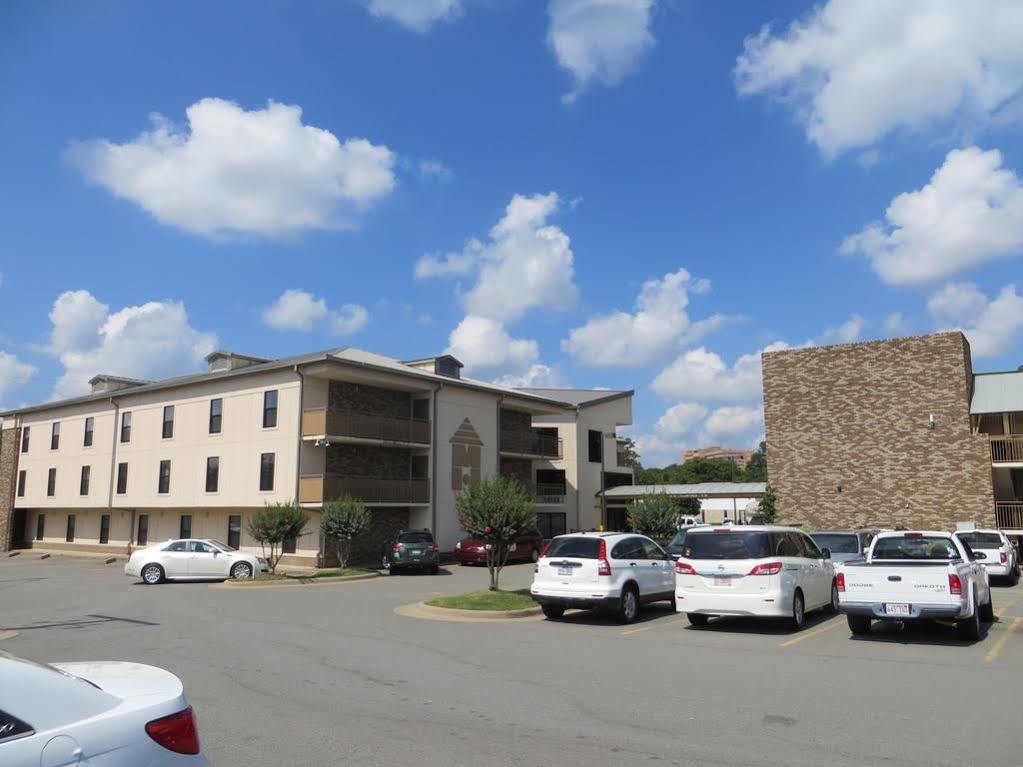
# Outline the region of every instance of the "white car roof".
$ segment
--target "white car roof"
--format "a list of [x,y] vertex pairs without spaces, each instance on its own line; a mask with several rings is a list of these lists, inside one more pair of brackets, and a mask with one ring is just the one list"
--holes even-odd
[[988,534],[997,534],[1003,537],[1006,537],[1003,531],[994,529],[976,529],[972,530],[959,530],[955,531],[954,535],[967,534],[979,533]]
[[731,532],[794,532],[798,533],[809,534],[807,531],[795,527],[774,525],[734,525],[708,524],[691,528],[689,532],[705,532],[719,530],[727,530]]
[[876,538],[921,536],[953,538],[953,533],[946,531],[904,530],[906,531],[884,531],[877,534]]

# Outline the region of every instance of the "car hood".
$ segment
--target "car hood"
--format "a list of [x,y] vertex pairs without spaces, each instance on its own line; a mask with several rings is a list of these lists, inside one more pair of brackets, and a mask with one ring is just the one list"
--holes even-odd
[[51,664],[62,671],[90,682],[109,694],[125,700],[137,700],[141,702],[163,700],[179,697],[184,693],[182,683],[175,675],[165,670],[152,666],[130,662],[108,661],[92,661],[88,662],[60,662]]

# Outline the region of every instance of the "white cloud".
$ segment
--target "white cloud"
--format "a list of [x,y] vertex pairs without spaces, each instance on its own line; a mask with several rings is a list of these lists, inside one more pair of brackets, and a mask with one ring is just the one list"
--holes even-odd
[[907,332],[908,324],[903,315],[899,312],[894,312],[887,314],[883,321],[883,328],[887,334],[892,335],[903,334]]
[[713,411],[708,417],[703,426],[704,441],[713,441],[723,438],[735,439],[740,436],[748,436],[752,438],[754,434],[763,432],[763,407],[730,406],[724,406]]
[[511,376],[525,374],[540,356],[537,341],[512,338],[498,321],[486,317],[467,315],[451,333],[446,353],[452,354],[462,362],[473,377],[497,376],[502,374]]
[[658,420],[655,425],[656,430],[662,435],[671,435],[676,437],[689,434],[694,428],[708,413],[708,408],[700,403],[692,402],[683,402],[670,407]]
[[36,372],[36,368],[32,365],[22,362],[13,354],[0,350],[0,403],[11,392],[28,382]]
[[685,448],[685,444],[677,439],[656,434],[637,434],[634,438],[635,446],[642,464],[646,467],[660,467],[681,462],[681,453]]
[[762,396],[761,352],[789,348],[784,342],[776,342],[757,352],[740,356],[731,367],[718,354],[703,347],[687,351],[663,370],[653,381],[653,389],[666,398],[707,402],[755,402]]
[[999,355],[1013,348],[1023,333],[1023,298],[1018,294],[1015,285],[1007,285],[996,298],[990,300],[972,283],[952,283],[945,286],[928,300],[928,310],[943,329],[961,329],[969,340],[973,356],[979,358]]
[[425,254],[417,260],[415,268],[415,275],[417,279],[425,279],[437,277],[463,276],[474,272],[477,267],[480,254],[483,249],[483,244],[478,240],[473,239],[468,242],[463,250],[442,254]]
[[336,335],[346,335],[355,333],[365,327],[369,319],[368,311],[359,304],[346,304],[337,310],[328,309],[326,300],[303,290],[286,289],[271,306],[265,309],[262,316],[264,324],[277,330],[312,331],[314,327],[322,325],[329,332]]
[[425,179],[431,179],[439,181],[450,181],[454,176],[453,171],[440,161],[435,159],[423,159],[418,162],[418,170],[421,177]]
[[705,280],[693,280],[684,268],[658,279],[647,280],[643,285],[635,303],[635,313],[620,311],[591,318],[585,325],[572,329],[568,338],[562,341],[562,348],[571,355],[576,362],[597,366],[633,366],[646,364],[677,348],[683,340],[691,342],[718,327],[728,319],[725,315],[715,315],[695,323],[691,322],[685,310],[688,305],[690,293],[699,294],[709,290],[709,282]]
[[886,223],[872,222],[860,232],[847,238],[840,248],[844,254],[864,254],[882,280],[890,284],[922,283],[946,277],[982,263],[1023,253],[1023,185],[1015,173],[1002,167],[1002,156],[997,150],[983,151],[976,147],[949,151],[943,164],[923,188],[896,196],[886,210]]
[[461,0],[368,0],[367,7],[372,15],[391,19],[412,30],[421,33],[425,32],[435,23],[455,17],[461,12]]
[[[51,312],[53,350],[64,367],[64,372],[56,383],[53,396],[59,398],[77,396],[88,392],[88,380],[98,372],[144,379],[157,379],[192,371],[203,364],[204,357],[214,349],[216,342],[215,334],[199,332],[190,326],[184,304],[172,301],[150,302],[136,306],[129,306],[111,314],[106,307],[85,291],[63,293],[56,301]],[[84,316],[88,325],[85,329],[71,327]],[[102,307],[102,317],[96,313],[96,306]]]
[[650,31],[651,14],[655,0],[550,0],[548,7],[549,24],[547,38],[560,66],[572,73],[574,84],[573,89],[562,98],[567,103],[574,101],[589,85],[595,82],[610,86],[616,85],[637,68],[640,59],[656,43]]
[[159,221],[203,236],[216,237],[241,233],[280,238],[303,231],[355,228],[362,213],[390,194],[395,185],[395,154],[388,148],[358,137],[342,141],[329,131],[301,123],[301,107],[270,102],[265,109],[245,110],[232,102],[209,97],[187,107],[188,129],[176,128],[160,115],[152,115],[153,129],[122,145],[102,138],[71,145],[66,158],[89,179],[118,197],[136,202]]
[[505,386],[523,388],[557,388],[566,386],[564,380],[556,369],[540,363],[531,365],[524,373],[504,376],[496,380],[497,384]]
[[830,0],[776,35],[768,25],[747,40],[735,68],[736,85],[741,94],[772,93],[793,106],[800,121],[805,124],[807,137],[828,155],[851,148],[871,146],[898,128],[919,131],[943,122],[983,124],[1019,93],[1023,83],[1023,6],[1016,0],[903,0]]
[[821,339],[823,343],[851,343],[859,340],[868,324],[866,320],[858,314],[854,313],[843,323],[837,326],[827,328],[822,334]]

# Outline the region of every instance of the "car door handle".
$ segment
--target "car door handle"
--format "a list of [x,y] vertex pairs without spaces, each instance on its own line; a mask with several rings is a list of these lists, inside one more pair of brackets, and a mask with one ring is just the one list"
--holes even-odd
[[631,567],[635,567],[636,565],[636,563],[635,562],[631,562],[629,563]]

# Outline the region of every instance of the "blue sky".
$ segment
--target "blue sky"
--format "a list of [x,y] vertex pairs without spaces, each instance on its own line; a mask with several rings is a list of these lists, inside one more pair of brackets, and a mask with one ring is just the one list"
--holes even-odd
[[979,371],[1023,365],[1023,145],[1023,8],[1012,0],[971,3],[718,3],[677,0],[343,0],[297,3],[248,2],[7,2],[0,11],[0,228],[0,405],[13,406],[81,392],[96,371],[154,378],[198,369],[213,346],[271,357],[348,344],[408,359],[450,350],[466,361],[468,375],[520,384],[636,389],[634,434],[649,466],[702,443],[750,446],[762,433],[758,354],[766,347],[861,340],[958,327],[968,332]]

